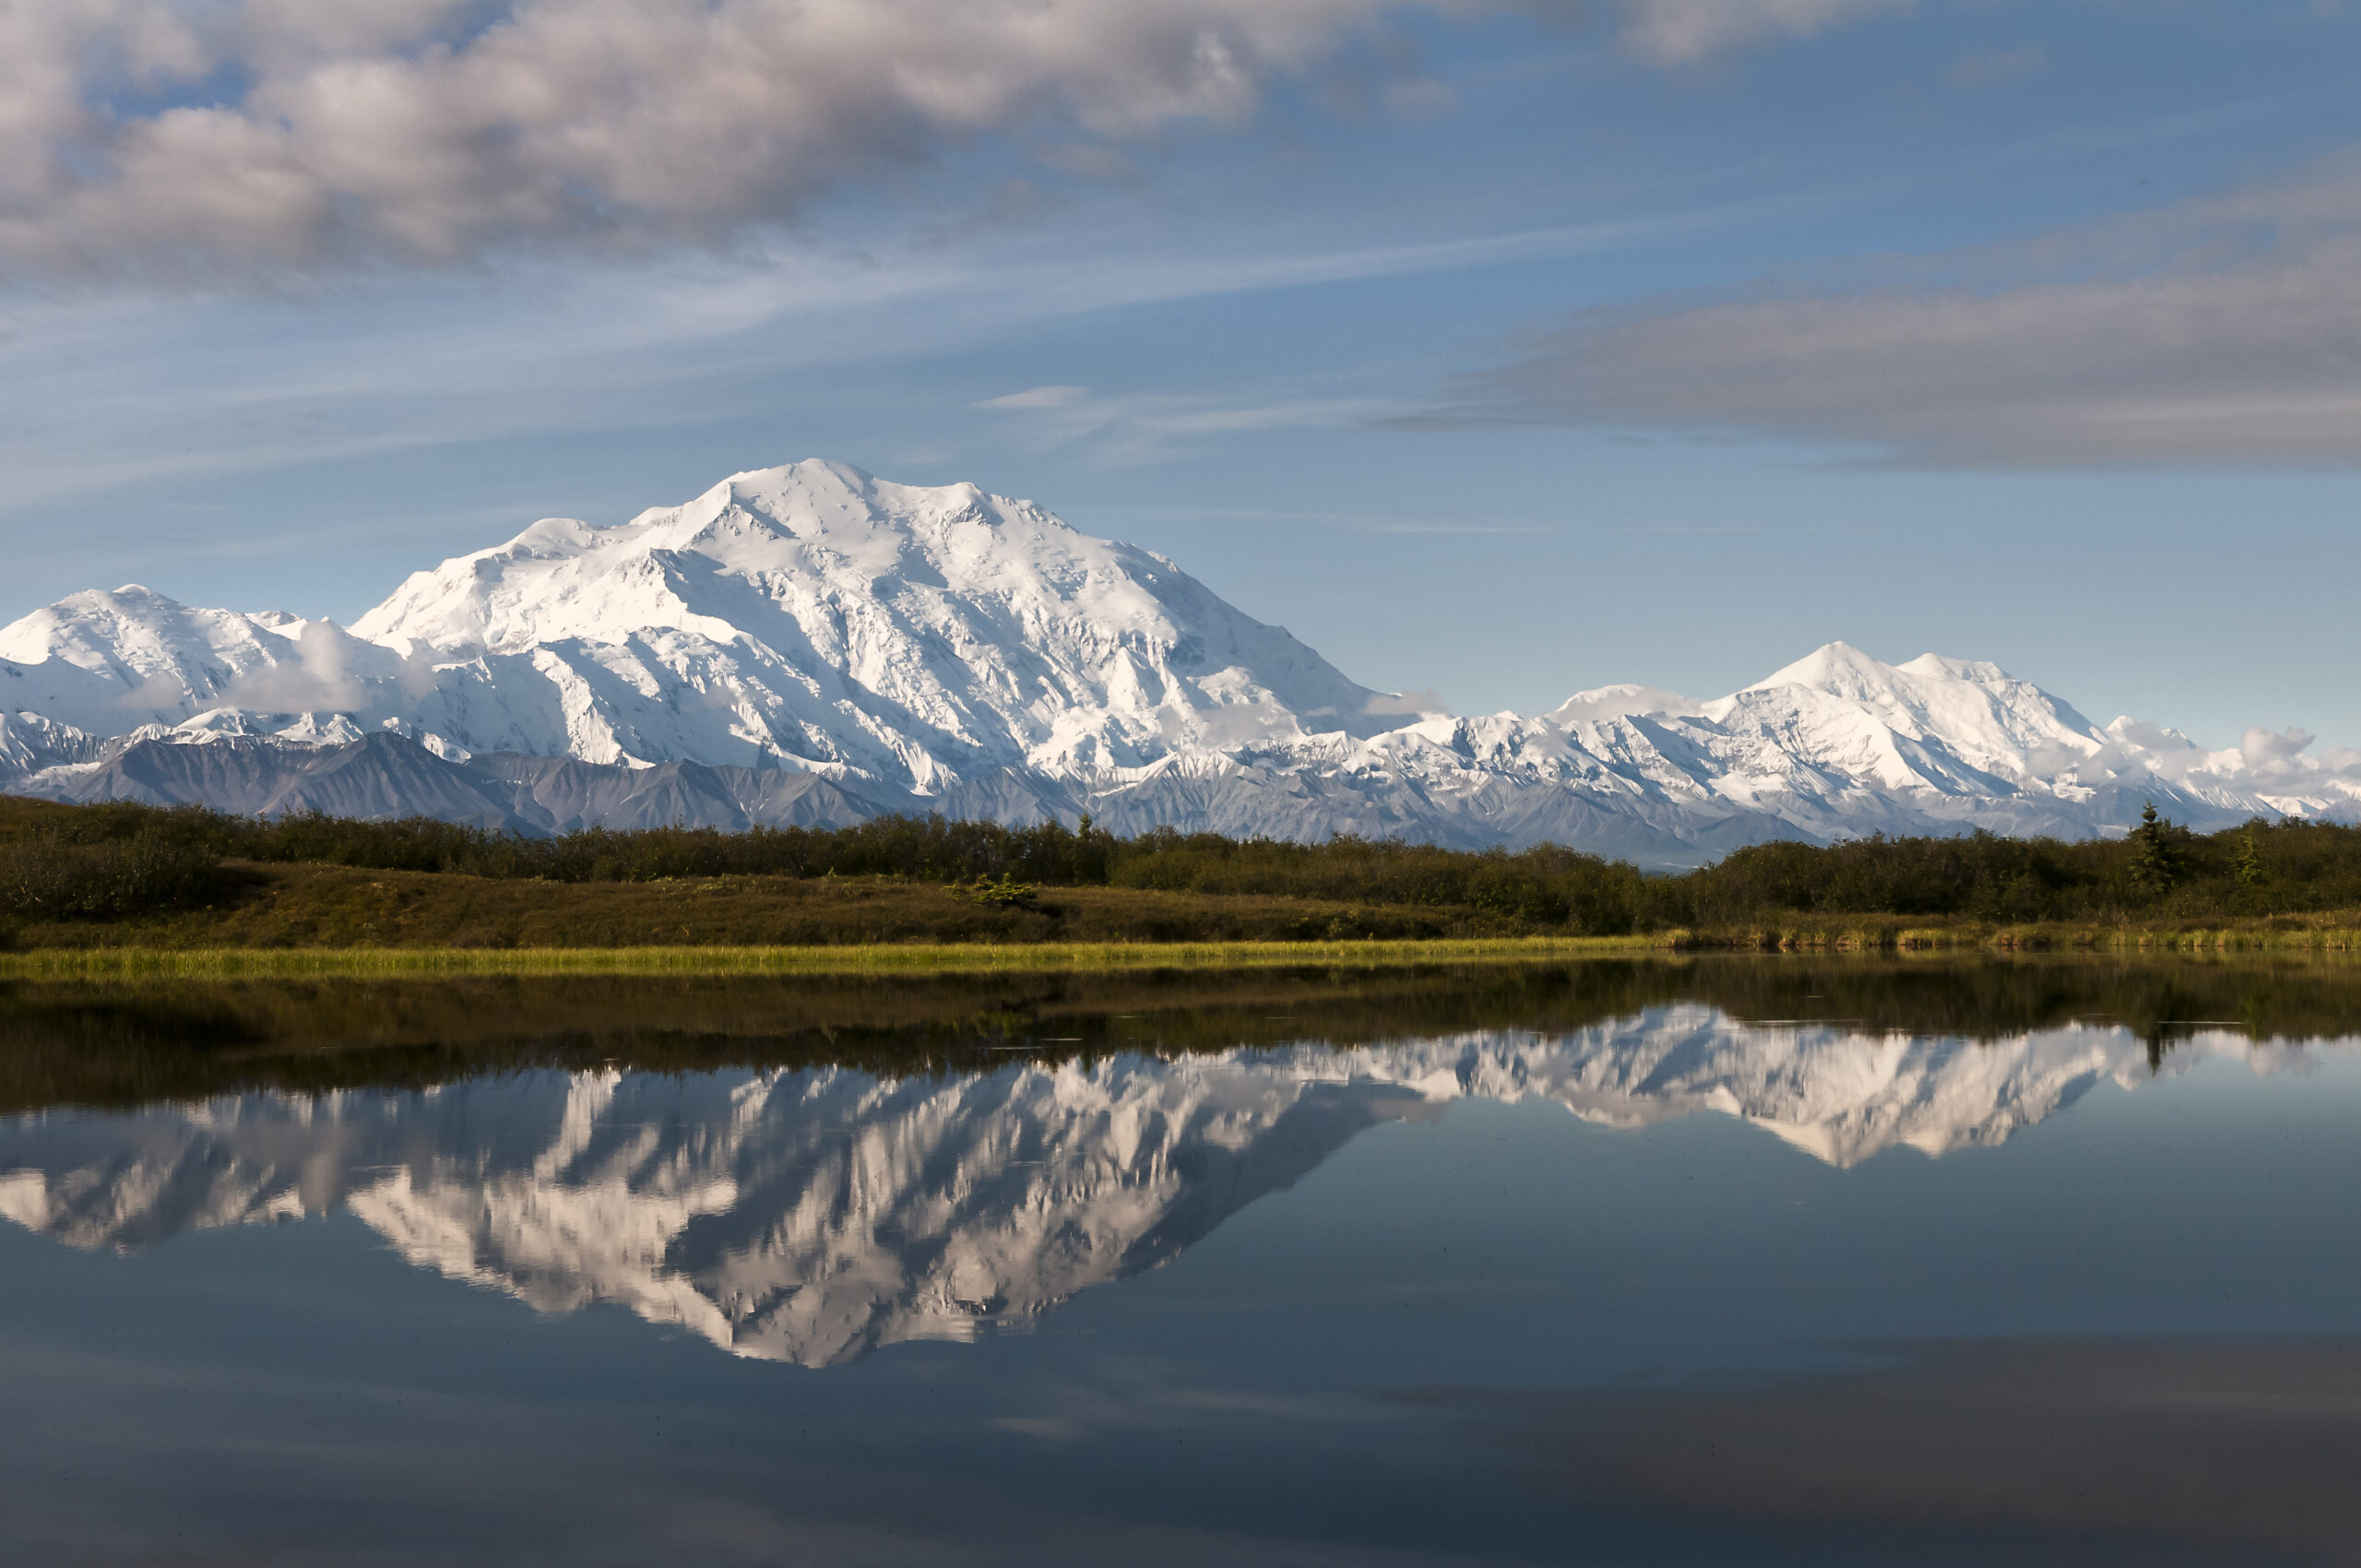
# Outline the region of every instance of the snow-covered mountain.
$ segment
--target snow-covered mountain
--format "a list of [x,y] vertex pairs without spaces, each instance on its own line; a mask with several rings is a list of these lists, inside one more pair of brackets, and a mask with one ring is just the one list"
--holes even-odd
[[538,832],[591,824],[844,822],[891,810],[1032,821],[1088,812],[1119,833],[1170,825],[1311,838],[1340,831],[1476,845],[1561,841],[1656,864],[1690,863],[1765,837],[1968,829],[2086,835],[2124,828],[2150,797],[2184,821],[2361,814],[2361,756],[2256,731],[2238,750],[2206,753],[2176,732],[2122,719],[2104,728],[1995,666],[1926,656],[1894,667],[1835,643],[1732,695],[1703,703],[1642,685],[1586,690],[1546,716],[1450,717],[1358,685],[1284,630],[1252,621],[1158,555],[1083,535],[1039,507],[963,486],[909,488],[816,460],[732,477],[692,502],[609,527],[544,519],[504,544],[415,575],[350,629],[290,615],[190,609],[139,586],[75,595],[0,629],[0,788],[67,799],[195,800],[238,811],[415,812]]
[[[908,1338],[961,1338],[1039,1317],[1079,1291],[1167,1262],[1258,1196],[1290,1186],[1370,1124],[1433,1116],[1458,1099],[1545,1099],[1599,1124],[1637,1129],[1703,1111],[1743,1117],[1813,1157],[1846,1168],[1900,1146],[1931,1156],[1999,1143],[2107,1080],[2136,1087],[2152,1075],[2144,1044],[2118,1027],[2076,1027],[1988,1041],[1738,1024],[1713,1008],[1685,1003],[1560,1036],[1489,1032],[1340,1051],[1320,1044],[1164,1061],[1138,1056],[897,1080],[842,1070],[684,1075],[544,1072],[465,1081],[421,1093],[255,1094],[121,1115],[55,1111],[0,1123],[0,1216],[79,1248],[139,1249],[191,1229],[278,1221],[341,1209],[361,1218],[417,1265],[512,1293],[545,1312],[618,1302],[654,1323],[684,1325],[733,1353],[823,1366]],[[2173,1059],[2229,1051],[2268,1068],[2277,1057],[2226,1032],[2198,1037]]]

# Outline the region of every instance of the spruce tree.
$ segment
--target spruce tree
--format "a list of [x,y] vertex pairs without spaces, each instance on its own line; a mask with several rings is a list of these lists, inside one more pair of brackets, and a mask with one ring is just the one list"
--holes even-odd
[[2260,851],[2260,832],[2255,825],[2251,824],[2240,834],[2234,859],[2236,879],[2241,887],[2253,887],[2261,885],[2267,873]]
[[2185,830],[2161,817],[2152,801],[2145,802],[2141,823],[2129,836],[2131,856],[2128,877],[2134,890],[2145,898],[2160,897],[2184,878],[2186,870]]

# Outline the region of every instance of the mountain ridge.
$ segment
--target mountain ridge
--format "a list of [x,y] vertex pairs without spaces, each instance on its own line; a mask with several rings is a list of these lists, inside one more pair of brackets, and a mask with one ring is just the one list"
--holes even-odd
[[136,584],[73,595],[0,628],[0,789],[67,800],[191,801],[236,811],[438,815],[528,833],[677,822],[729,827],[929,811],[1023,823],[1090,814],[1117,833],[1173,826],[1303,839],[1347,832],[1476,847],[1560,841],[1658,866],[1691,864],[1764,838],[1978,830],[2083,837],[2124,830],[2147,799],[2196,826],[2224,826],[2257,814],[2361,820],[2361,754],[2308,754],[2308,738],[2250,731],[2241,748],[2207,753],[2176,731],[2123,719],[2105,727],[1995,664],[1925,654],[1897,666],[1833,642],[1753,684],[1703,703],[1644,685],[1592,688],[1545,715],[1455,716],[1358,684],[1290,634],[1244,615],[1161,555],[1080,533],[1042,507],[965,485],[901,486],[841,464],[815,460],[733,475],[690,501],[610,525],[543,518],[503,543],[413,574],[349,629],[331,621],[188,607]]

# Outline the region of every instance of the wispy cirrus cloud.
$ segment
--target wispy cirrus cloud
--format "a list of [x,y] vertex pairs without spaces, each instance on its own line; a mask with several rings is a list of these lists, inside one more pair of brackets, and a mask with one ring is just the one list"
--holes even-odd
[[996,397],[973,404],[976,410],[1031,416],[1027,429],[1044,445],[1087,444],[1103,460],[1121,463],[1151,462],[1172,457],[1195,440],[1255,432],[1352,427],[1394,412],[1395,404],[1368,398],[1158,394],[1103,394],[1077,386],[1044,386]]
[[[1576,0],[17,0],[0,6],[0,275],[139,275],[214,278],[338,267],[450,265],[504,249],[722,244],[793,217],[816,196],[996,136],[1038,136],[1040,162],[1085,177],[1121,177],[1133,167],[1121,147],[1179,125],[1243,127],[1276,81],[1308,76],[1412,12],[1456,18],[1514,8],[1579,15]],[[1676,65],[1723,49],[1904,7],[1909,0],[1619,0],[1622,42],[1643,59]],[[1448,108],[1449,90],[1418,77],[1406,55],[1377,99],[1413,117]]]
[[2056,469],[2218,464],[2349,464],[2361,460],[2361,150],[2327,160],[2293,178],[1975,258],[1979,282],[1788,292],[1595,313],[1531,332],[1505,362],[1473,378],[1446,420],[1646,427],[1838,443],[1917,466]]
[[1406,513],[1289,508],[1239,508],[1199,505],[1180,507],[1136,506],[1099,509],[1103,517],[1206,519],[1252,524],[1300,525],[1395,537],[1441,536],[1472,538],[1539,535],[1555,531],[1556,525],[1524,518],[1473,516],[1453,512]]

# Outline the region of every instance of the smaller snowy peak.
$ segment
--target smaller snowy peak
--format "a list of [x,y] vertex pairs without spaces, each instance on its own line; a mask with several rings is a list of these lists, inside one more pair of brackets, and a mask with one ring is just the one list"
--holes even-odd
[[217,656],[252,645],[256,628],[243,617],[226,611],[195,610],[136,583],[110,591],[88,589],[35,611],[0,629],[0,657],[29,665],[58,659],[94,673],[138,678],[166,670],[178,661]]
[[[49,768],[89,764],[104,755],[109,739],[29,711],[10,712],[0,709],[0,778],[19,778]],[[0,695],[13,683],[6,681],[5,670],[0,670]]]
[[330,723],[330,714],[390,716],[415,693],[397,654],[352,636],[330,621],[310,621],[279,611],[253,614],[188,606],[136,584],[73,595],[0,629],[0,703],[99,737],[128,736],[147,730],[188,727],[200,733],[305,734]]
[[208,708],[245,702],[247,687],[302,659],[289,645],[288,626],[301,624],[285,616],[271,625],[235,612],[192,608],[135,583],[113,590],[78,592],[0,628],[0,659],[9,673],[9,704],[101,735],[121,734],[142,723],[176,723]]
[[1726,705],[1749,694],[1796,686],[1841,699],[1907,724],[1942,725],[1997,712],[2032,720],[2043,730],[2062,729],[2094,741],[2097,731],[2087,719],[2032,683],[2019,680],[1993,662],[1952,659],[1928,652],[1900,665],[1888,664],[1842,641],[1833,642],[1721,701]]
[[2052,778],[2101,750],[2106,742],[2087,719],[2033,683],[2011,677],[1997,665],[1926,654],[1899,667],[1838,641],[1703,709],[1707,718],[1728,731],[1773,740],[1799,759],[1891,789],[1927,788],[1952,794]]

